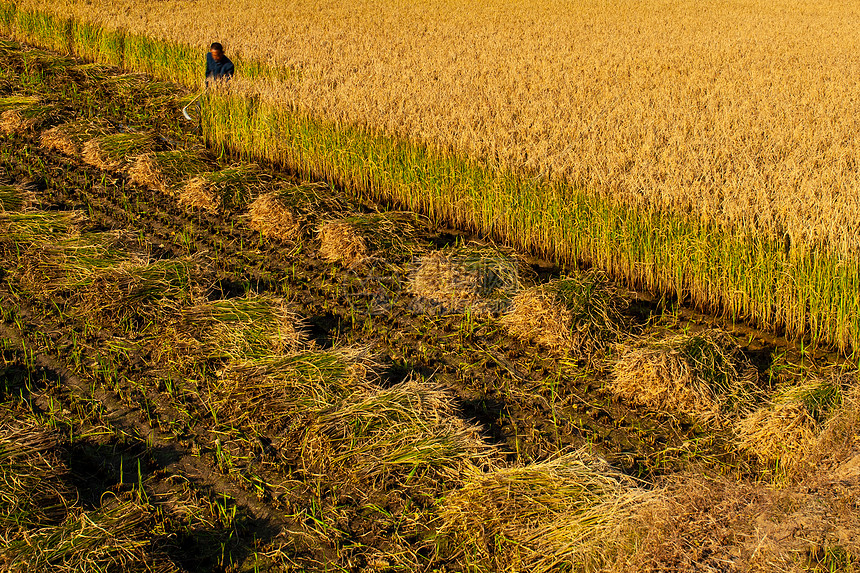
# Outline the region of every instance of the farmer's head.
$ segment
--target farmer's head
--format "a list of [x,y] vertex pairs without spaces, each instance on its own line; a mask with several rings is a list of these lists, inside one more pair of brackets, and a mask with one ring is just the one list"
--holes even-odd
[[210,45],[210,52],[212,56],[215,61],[220,61],[223,56],[223,47],[221,43],[215,42]]

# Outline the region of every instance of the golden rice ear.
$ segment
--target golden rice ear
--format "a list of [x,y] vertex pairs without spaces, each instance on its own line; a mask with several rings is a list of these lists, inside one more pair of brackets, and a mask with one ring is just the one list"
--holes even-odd
[[191,179],[183,186],[179,189],[178,198],[179,204],[185,207],[196,208],[213,213],[222,207],[220,199],[213,190],[212,187],[206,179],[198,176]]
[[292,209],[281,200],[278,193],[274,192],[259,196],[250,206],[248,211],[249,221],[249,227],[259,232],[265,236],[285,241],[296,241],[301,235],[301,224],[299,218]]
[[81,151],[81,147],[70,137],[61,130],[60,127],[53,127],[42,132],[40,139],[40,146],[45,149],[57,151],[69,156],[78,156]]
[[162,191],[166,190],[161,173],[154,159],[154,153],[148,153],[136,157],[128,171],[129,177],[132,183],[144,187],[155,190]]
[[339,262],[349,267],[360,266],[369,256],[368,248],[364,238],[359,233],[355,226],[345,221],[330,221],[321,225],[317,231],[320,242],[320,256],[325,260],[331,262]]
[[29,119],[24,117],[21,113],[16,110],[6,110],[0,114],[0,133],[7,134],[20,134],[30,130],[36,123],[35,119]]

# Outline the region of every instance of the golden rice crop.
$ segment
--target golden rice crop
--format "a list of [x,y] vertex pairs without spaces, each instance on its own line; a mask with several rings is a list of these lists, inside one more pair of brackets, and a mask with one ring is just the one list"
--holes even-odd
[[[860,218],[860,166],[851,160],[860,150],[854,119],[860,109],[856,91],[854,55],[860,34],[853,22],[853,5],[810,0],[753,1],[748,3],[646,2],[509,2],[409,3],[369,1],[283,4],[269,0],[212,6],[203,22],[199,1],[146,3],[73,0],[61,8],[84,21],[202,48],[215,38],[224,40],[229,54],[290,67],[301,73],[272,78],[265,87],[268,97],[325,118],[423,142],[439,150],[460,149],[478,157],[587,185],[641,206],[695,211],[701,219],[787,235],[797,244],[828,242],[847,250],[860,244],[860,229],[849,223]],[[23,0],[19,6],[58,12],[61,5],[51,0]]]

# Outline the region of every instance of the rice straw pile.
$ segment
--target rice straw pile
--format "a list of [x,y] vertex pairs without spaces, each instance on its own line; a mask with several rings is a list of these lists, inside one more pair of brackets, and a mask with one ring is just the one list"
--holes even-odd
[[594,271],[522,290],[514,296],[511,308],[500,321],[512,335],[532,341],[558,354],[570,353],[579,358],[589,359],[615,341],[630,321],[622,314],[629,304],[621,291],[611,283],[603,273]]
[[106,135],[91,139],[83,145],[82,157],[85,162],[100,169],[115,171],[127,170],[137,156],[151,152],[155,147],[155,141],[152,135],[148,133],[119,133]]
[[431,314],[455,314],[467,311],[476,314],[495,314],[507,310],[515,293],[521,288],[519,266],[516,260],[493,248],[470,245],[460,248],[433,252],[419,258],[410,274],[409,291],[417,297],[416,308]]
[[580,450],[546,462],[495,469],[488,472],[477,470],[470,472],[463,487],[448,495],[441,505],[439,535],[448,546],[452,545],[462,552],[465,568],[471,570],[546,572],[559,570],[588,571],[597,570],[633,547],[642,527],[636,517],[636,509],[648,498],[648,494],[637,488],[629,479],[600,460]]
[[814,449],[828,417],[842,402],[843,389],[837,379],[816,378],[799,385],[784,388],[776,393],[769,403],[739,421],[736,426],[737,446],[767,465],[776,465],[781,472],[788,473],[798,470]]
[[40,136],[40,146],[45,149],[58,151],[68,156],[77,157],[81,155],[84,142],[107,134],[109,128],[101,122],[89,120],[77,120],[44,130]]
[[218,171],[201,173],[189,179],[178,191],[180,204],[213,212],[223,208],[241,208],[248,204],[253,196],[263,187],[268,184],[271,178],[255,164],[236,164]]
[[732,417],[746,414],[758,398],[757,371],[743,355],[734,340],[724,331],[712,330],[692,335],[680,335],[658,340],[646,341],[637,346],[628,346],[615,364],[608,388],[622,399],[663,412],[687,415],[705,422],[724,423]]
[[181,184],[191,175],[199,173],[205,169],[205,164],[202,157],[195,151],[175,150],[165,152],[145,153],[136,157],[128,170],[129,177],[132,183],[163,193],[171,193],[175,190],[179,189]]
[[288,242],[296,241],[300,235],[302,226],[301,219],[293,209],[287,205],[279,193],[275,192],[259,196],[249,207],[249,226],[265,236]]

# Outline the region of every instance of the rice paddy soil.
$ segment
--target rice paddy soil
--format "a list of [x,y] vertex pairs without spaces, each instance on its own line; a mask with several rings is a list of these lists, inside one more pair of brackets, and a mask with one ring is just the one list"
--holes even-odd
[[[39,560],[59,569],[175,571],[528,569],[527,559],[457,545],[456,523],[451,492],[469,492],[477,474],[522,467],[550,468],[558,457],[584,451],[614,467],[613,488],[688,492],[671,499],[686,522],[661,514],[627,566],[642,570],[764,568],[771,564],[847,571],[854,559],[855,524],[833,507],[854,507],[852,466],[827,458],[847,478],[790,485],[792,493],[819,487],[825,499],[807,519],[821,538],[807,544],[787,519],[778,522],[783,540],[761,564],[749,543],[758,516],[735,506],[723,545],[681,556],[671,539],[714,539],[694,518],[727,520],[689,491],[719,491],[726,508],[735,494],[779,516],[798,511],[813,493],[778,504],[752,484],[797,482],[775,464],[738,449],[732,421],[761,406],[780,388],[837,365],[837,355],[687,310],[682,304],[627,291],[590,269],[563,269],[386,205],[371,204],[323,182],[307,182],[269,166],[245,165],[206,150],[194,123],[183,121],[179,109],[192,97],[167,84],[0,41],[0,97],[29,117],[0,137],[0,255],[2,448],[29,442],[20,436],[50,435],[50,446],[26,454],[52,460],[62,512],[38,518],[28,530],[37,540],[16,550],[0,567],[18,571]],[[619,359],[637,353],[656,380],[670,366],[722,393],[704,413],[618,397]],[[55,555],[37,541],[59,526],[83,531],[81,516],[109,521],[118,509],[137,517],[114,553],[81,546]],[[547,568],[565,570],[573,562],[620,569],[625,558],[608,553],[581,561],[566,552]],[[2,524],[4,538],[22,531]],[[515,320],[541,332],[511,326]]]

